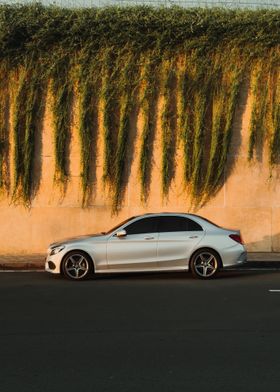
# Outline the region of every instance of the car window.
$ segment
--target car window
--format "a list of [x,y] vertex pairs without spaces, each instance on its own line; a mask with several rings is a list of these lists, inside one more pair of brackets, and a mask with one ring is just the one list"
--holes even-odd
[[142,219],[141,219],[128,225],[124,228],[126,231],[128,235],[134,234],[138,234],[151,233],[157,232],[157,226],[158,218],[154,217],[147,217]]
[[164,216],[160,218],[159,227],[159,232],[171,232],[190,231],[202,231],[202,227],[198,224],[192,220],[184,217],[176,216]]

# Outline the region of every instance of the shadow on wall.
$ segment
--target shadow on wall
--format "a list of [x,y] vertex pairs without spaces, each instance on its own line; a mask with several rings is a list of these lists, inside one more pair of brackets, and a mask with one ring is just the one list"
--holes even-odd
[[264,236],[263,238],[258,241],[251,242],[245,243],[246,247],[249,252],[280,252],[280,233],[271,236],[269,235]]

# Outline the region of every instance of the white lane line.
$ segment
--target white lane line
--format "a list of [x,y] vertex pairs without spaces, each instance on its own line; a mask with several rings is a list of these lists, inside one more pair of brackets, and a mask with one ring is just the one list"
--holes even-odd
[[41,272],[46,272],[43,270],[0,270],[0,273],[19,273],[24,272],[22,273]]
[[246,271],[280,271],[280,268],[277,268],[273,267],[271,268],[263,267],[264,268],[260,267],[256,268],[258,267],[254,268],[235,268],[225,269],[224,272],[229,271],[241,271],[239,272]]
[[280,292],[280,289],[269,289],[269,292]]

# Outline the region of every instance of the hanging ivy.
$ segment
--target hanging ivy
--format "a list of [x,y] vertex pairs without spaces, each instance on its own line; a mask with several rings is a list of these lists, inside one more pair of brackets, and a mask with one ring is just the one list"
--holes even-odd
[[279,69],[273,71],[270,76],[271,94],[270,98],[271,110],[271,123],[272,133],[270,143],[270,155],[269,159],[272,166],[279,163],[280,151],[280,74]]
[[214,60],[215,63],[212,81],[212,113],[211,138],[209,156],[206,173],[204,180],[204,197],[208,198],[211,194],[215,193],[221,184],[225,173],[225,166],[231,140],[233,121],[236,105],[240,90],[242,70],[243,66],[236,53],[237,65],[233,67],[222,64],[228,61],[220,52]]
[[120,82],[121,97],[120,98],[120,117],[116,152],[114,172],[114,187],[113,208],[115,212],[120,207],[122,189],[127,158],[127,151],[129,135],[129,131],[131,127],[131,115],[133,110],[136,106],[136,102],[135,89],[137,85],[138,77],[138,61],[137,56],[130,54],[127,56],[123,56],[122,60],[124,65]]
[[7,64],[1,64],[0,69],[0,189],[6,188],[7,190],[9,179],[8,173],[9,139],[9,105],[10,101],[9,92],[9,75],[7,71]]
[[164,63],[163,80],[163,97],[164,101],[161,118],[162,136],[162,186],[163,196],[168,195],[167,194],[174,170],[173,165],[174,152],[176,140],[176,136],[175,121],[176,121],[175,114],[176,106],[175,98],[176,68],[175,61],[171,60]]
[[100,80],[99,79],[99,75],[96,71],[99,64],[95,56],[93,60],[87,56],[82,62],[79,78],[80,104],[79,127],[79,131],[81,147],[81,176],[83,196],[82,206],[88,205],[92,187],[91,167],[94,163],[96,145],[97,133],[97,116]]
[[250,161],[253,157],[254,152],[257,146],[257,141],[262,142],[263,136],[265,119],[266,115],[267,105],[267,98],[268,90],[267,75],[269,71],[267,64],[259,63],[253,68],[251,86],[253,102],[252,107],[250,124],[249,131],[250,135],[249,142],[248,154],[248,158]]
[[70,66],[68,58],[63,58],[58,60],[54,67],[51,75],[52,79],[51,87],[53,98],[54,135],[55,157],[55,180],[59,182],[66,182],[69,175],[67,161],[67,157],[71,125],[71,116],[73,92],[73,83],[70,77]]
[[43,97],[42,74],[42,70],[37,62],[28,64],[20,71],[19,80],[19,86],[15,102],[14,117],[14,178],[14,191],[13,193],[15,198],[22,197],[24,202],[29,204],[34,184],[34,158],[36,138],[39,131],[39,121],[42,114],[42,101]]
[[113,178],[113,163],[115,159],[115,144],[119,118],[118,86],[119,72],[119,67],[120,55],[118,55],[110,49],[105,53],[103,72],[104,77],[103,84],[103,93],[102,93],[104,104],[104,156],[103,177],[104,181],[112,182]]
[[144,122],[141,141],[140,152],[140,157],[139,174],[141,189],[141,197],[143,201],[147,198],[149,177],[151,164],[152,146],[155,129],[156,106],[157,98],[157,90],[159,61],[154,53],[150,53],[147,57],[147,59],[144,63],[143,79],[144,83],[143,94],[141,102],[141,106],[143,111]]
[[[77,93],[79,101],[79,129],[81,148],[81,183],[83,194],[83,205],[87,205],[92,186],[96,144],[97,112],[102,111],[104,148],[103,155],[103,178],[112,192],[112,209],[117,210],[121,205],[127,169],[128,144],[131,139],[131,117],[139,100],[143,114],[143,130],[141,134],[139,176],[142,199],[147,199],[148,193],[156,115],[161,118],[161,184],[163,196],[167,195],[174,172],[176,133],[180,135],[184,153],[183,161],[185,182],[196,200],[214,195],[225,180],[226,164],[232,137],[234,115],[243,79],[250,80],[253,100],[247,158],[253,159],[266,137],[269,148],[269,159],[271,166],[279,163],[280,143],[279,114],[280,86],[279,77],[280,55],[279,20],[280,12],[276,10],[240,10],[163,8],[143,7],[114,7],[83,9],[67,9],[34,5],[0,5],[0,188],[7,185],[9,146],[8,140],[11,87],[7,81],[13,79],[17,86],[13,102],[14,178],[14,197],[21,196],[24,201],[30,203],[34,193],[34,156],[43,99],[47,86],[51,85],[54,135],[55,179],[64,182],[69,178],[68,161],[73,92]],[[163,101],[162,113],[157,113],[157,98],[161,94]]]
[[186,183],[190,183],[192,177],[193,167],[193,142],[194,130],[193,126],[194,90],[195,85],[191,69],[191,64],[185,58],[185,62],[183,70],[181,74],[179,86],[180,106],[181,113],[180,114],[180,126],[181,132],[180,136],[183,144],[183,148],[184,156],[183,154],[184,177]]
[[228,90],[227,95],[225,99],[225,103],[223,117],[223,124],[224,122],[223,130],[222,141],[219,145],[219,153],[216,158],[216,162],[212,170],[213,174],[215,169],[215,177],[212,173],[212,180],[209,184],[209,188],[207,191],[207,193],[216,191],[222,183],[225,172],[225,167],[232,137],[234,116],[238,99],[240,93],[240,89],[243,78],[244,67],[239,64],[230,71],[228,71],[229,84],[230,88]]

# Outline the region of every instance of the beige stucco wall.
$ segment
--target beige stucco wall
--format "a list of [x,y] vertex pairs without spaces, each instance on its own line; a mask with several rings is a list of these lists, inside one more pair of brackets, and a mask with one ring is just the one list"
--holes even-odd
[[[47,102],[42,133],[41,150],[37,157],[38,170],[41,170],[41,181],[39,190],[30,209],[17,205],[11,204],[11,199],[4,194],[0,197],[0,254],[13,254],[39,252],[44,252],[48,244],[55,240],[74,235],[104,231],[129,216],[146,212],[173,211],[193,211],[187,191],[184,186],[182,167],[182,148],[177,140],[175,175],[171,185],[168,199],[162,200],[160,181],[161,138],[160,125],[160,115],[157,121],[157,129],[153,152],[150,196],[144,206],[140,199],[140,186],[138,180],[139,152],[139,141],[142,130],[141,112],[138,116],[134,139],[130,141],[130,159],[129,180],[126,188],[123,207],[118,215],[112,216],[109,192],[104,186],[102,180],[102,158],[103,154],[102,131],[102,108],[100,106],[97,156],[96,182],[90,207],[81,209],[80,164],[80,151],[77,127],[77,101],[74,105],[72,131],[70,146],[70,170],[71,176],[64,195],[53,181],[54,171],[54,154],[52,130],[51,98],[47,96]],[[227,169],[232,168],[225,184],[216,196],[206,205],[196,212],[223,226],[240,229],[250,251],[280,251],[280,184],[279,173],[275,170],[271,176],[266,145],[262,157],[249,164],[247,160],[248,132],[251,104],[250,93],[244,88],[236,114],[232,146]],[[11,182],[13,178],[12,156],[10,156]],[[162,97],[158,103],[159,112],[162,105]]]

